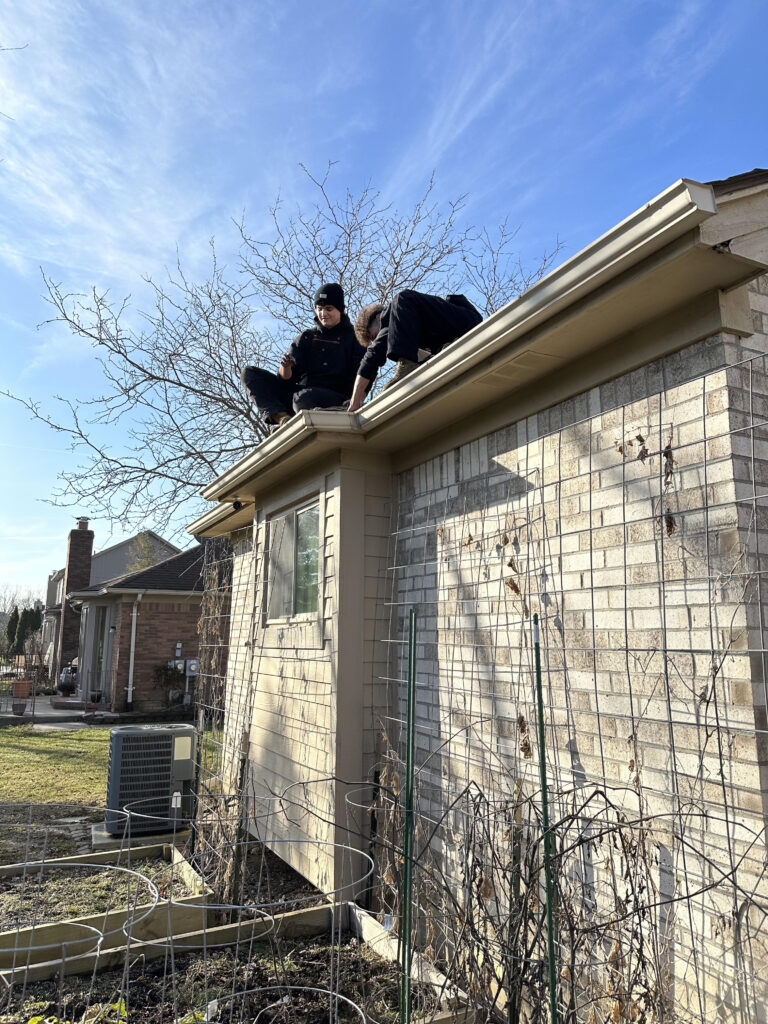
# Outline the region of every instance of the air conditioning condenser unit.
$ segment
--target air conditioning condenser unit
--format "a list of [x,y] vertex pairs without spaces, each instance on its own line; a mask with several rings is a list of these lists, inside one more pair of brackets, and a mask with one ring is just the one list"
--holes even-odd
[[[197,731],[191,724],[141,725],[119,726],[111,729],[107,789],[106,831],[112,835],[121,835],[129,827],[131,834],[148,834],[166,832],[178,827],[179,820],[192,817],[196,768]],[[130,814],[129,823],[121,812],[127,809]]]

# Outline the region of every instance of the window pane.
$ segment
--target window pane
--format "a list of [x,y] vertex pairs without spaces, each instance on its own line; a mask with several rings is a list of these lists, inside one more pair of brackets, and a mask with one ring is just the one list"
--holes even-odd
[[296,519],[296,596],[295,609],[296,613],[309,613],[317,611],[318,603],[319,525],[319,509],[317,505],[297,513]]
[[294,513],[290,513],[270,522],[269,527],[268,605],[268,619],[289,617],[293,611],[294,564]]

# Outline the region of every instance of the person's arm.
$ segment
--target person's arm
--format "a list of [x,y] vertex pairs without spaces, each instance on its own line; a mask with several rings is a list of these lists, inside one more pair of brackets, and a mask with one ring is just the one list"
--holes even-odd
[[282,379],[287,381],[291,379],[295,370],[301,375],[300,364],[304,334],[300,334],[290,345],[287,351],[282,357],[277,372]]
[[350,413],[355,412],[363,405],[367,391],[373,381],[359,375],[355,379],[352,396],[349,402],[348,410]]
[[379,371],[386,361],[388,333],[386,328],[381,330],[365,351],[359,366],[349,405],[349,412],[355,412],[362,406],[367,392],[371,387]]
[[277,373],[284,380],[290,380],[292,376],[295,359],[289,353],[285,353],[282,358]]

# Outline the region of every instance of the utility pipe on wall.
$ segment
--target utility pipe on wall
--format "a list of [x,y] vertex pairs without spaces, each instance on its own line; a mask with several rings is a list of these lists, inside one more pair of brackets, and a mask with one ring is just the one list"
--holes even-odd
[[131,632],[127,693],[126,704],[126,711],[133,711],[133,684],[135,653],[135,646],[138,612],[138,608],[143,596],[144,592],[139,592],[133,602]]

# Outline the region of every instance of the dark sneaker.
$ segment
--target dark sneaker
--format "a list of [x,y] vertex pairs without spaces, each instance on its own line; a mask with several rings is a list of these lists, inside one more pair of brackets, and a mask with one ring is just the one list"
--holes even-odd
[[392,378],[381,390],[385,390],[394,385],[403,379],[409,374],[419,367],[419,362],[404,358],[397,361],[396,368]]

